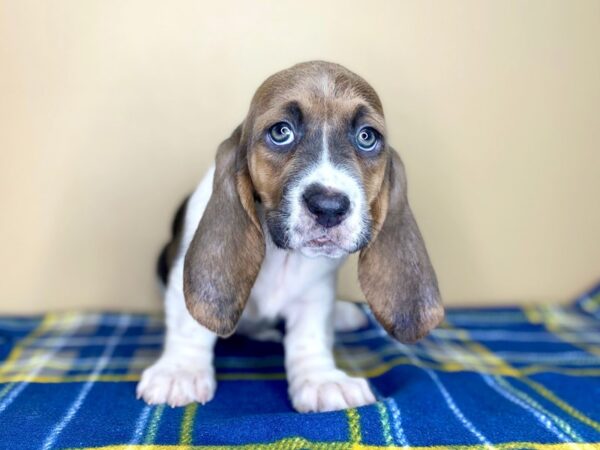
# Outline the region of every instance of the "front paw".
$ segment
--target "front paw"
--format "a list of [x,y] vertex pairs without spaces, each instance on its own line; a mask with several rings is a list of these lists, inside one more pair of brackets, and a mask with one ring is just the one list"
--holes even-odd
[[137,399],[142,398],[149,404],[161,404],[166,403],[173,407],[184,406],[190,403],[197,402],[203,404],[209,401],[213,398],[216,388],[216,383],[213,367],[196,367],[160,360],[144,371],[137,387]]
[[351,377],[339,370],[316,372],[296,377],[290,384],[289,394],[293,407],[299,412],[322,412],[339,410],[367,405],[375,402],[376,400],[364,378]]

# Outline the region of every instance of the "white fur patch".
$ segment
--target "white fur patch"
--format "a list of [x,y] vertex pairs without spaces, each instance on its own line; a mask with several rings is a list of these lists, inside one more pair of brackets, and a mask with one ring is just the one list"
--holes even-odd
[[328,74],[324,73],[321,78],[320,81],[321,88],[324,96],[328,97],[333,95],[334,88],[334,84]]
[[[323,123],[321,157],[319,163],[309,170],[290,191],[290,213],[288,227],[291,247],[300,249],[306,256],[316,256],[324,254],[333,257],[340,257],[355,249],[367,227],[366,196],[360,180],[344,169],[333,164],[330,157],[328,123]],[[317,224],[304,205],[302,196],[307,187],[313,184],[319,184],[326,188],[345,194],[350,199],[350,212],[343,222],[337,226],[327,230]],[[325,234],[331,238],[339,248],[323,253],[319,248],[304,247],[303,244]]]

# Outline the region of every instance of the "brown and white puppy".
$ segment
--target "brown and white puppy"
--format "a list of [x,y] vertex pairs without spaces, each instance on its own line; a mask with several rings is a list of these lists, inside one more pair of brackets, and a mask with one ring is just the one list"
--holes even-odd
[[144,372],[136,392],[149,403],[167,403],[173,406],[210,401],[216,389],[212,350],[217,336],[230,336],[240,321],[244,325],[282,318],[286,321],[285,362],[292,405],[299,411],[327,411],[359,406],[376,401],[365,379],[350,377],[336,367],[332,351],[334,312],[343,314],[347,322],[361,322],[350,306],[334,308],[336,271],[347,255],[360,250],[358,275],[363,292],[376,318],[392,336],[403,342],[415,342],[441,321],[443,314],[436,278],[407,200],[406,180],[402,161],[388,143],[382,105],[375,91],[361,78],[339,65],[323,62],[303,63],[269,77],[257,90],[245,120],[219,148],[215,163],[180,212],[172,241],[163,255],[163,270],[168,273],[165,298],[167,331],[164,352],[158,361]]

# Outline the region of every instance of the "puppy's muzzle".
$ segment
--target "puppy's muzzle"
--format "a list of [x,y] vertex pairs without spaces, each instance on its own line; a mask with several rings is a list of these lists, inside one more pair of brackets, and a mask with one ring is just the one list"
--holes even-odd
[[331,228],[338,225],[347,217],[350,210],[350,201],[347,195],[337,191],[329,189],[317,184],[313,184],[305,190],[302,197],[305,205],[308,210],[314,217],[316,222],[320,225],[326,228]]

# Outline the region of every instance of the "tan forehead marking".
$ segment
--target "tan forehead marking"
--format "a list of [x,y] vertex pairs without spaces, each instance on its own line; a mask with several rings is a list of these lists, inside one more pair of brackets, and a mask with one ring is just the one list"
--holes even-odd
[[320,84],[323,94],[325,97],[329,97],[333,96],[334,92],[334,85],[333,81],[327,72],[323,72],[321,75],[320,80]]

